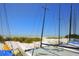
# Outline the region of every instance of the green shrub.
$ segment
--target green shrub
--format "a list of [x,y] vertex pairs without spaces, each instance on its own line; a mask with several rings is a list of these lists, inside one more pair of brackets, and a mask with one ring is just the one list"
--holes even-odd
[[4,42],[4,40],[3,36],[0,35],[0,42]]

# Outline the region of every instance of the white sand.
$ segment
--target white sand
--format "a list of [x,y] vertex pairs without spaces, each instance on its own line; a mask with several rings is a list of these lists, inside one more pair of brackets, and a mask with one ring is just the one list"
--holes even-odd
[[[12,44],[13,49],[17,49],[18,47],[21,48],[23,49],[21,50],[33,49],[31,48],[39,47],[40,46],[40,42],[27,43],[23,43],[12,41],[6,41],[7,44],[11,47]],[[43,43],[52,44],[58,44],[59,43],[58,40],[60,39],[49,39],[43,38]],[[63,42],[64,44],[68,42],[68,39],[64,38],[59,40],[61,41],[59,42]]]
[[[43,38],[43,43],[54,44],[58,44],[59,43],[59,39],[51,39]],[[64,44],[68,42],[68,39],[67,38],[64,38],[60,39],[60,44],[62,42]]]
[[2,50],[2,48],[3,44],[1,42],[0,44],[0,50]]

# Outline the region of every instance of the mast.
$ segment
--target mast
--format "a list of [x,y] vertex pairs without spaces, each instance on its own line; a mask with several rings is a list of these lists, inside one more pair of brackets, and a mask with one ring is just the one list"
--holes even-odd
[[69,43],[71,39],[71,34],[72,22],[72,3],[70,6],[70,15],[69,26]]
[[43,20],[42,27],[41,36],[41,40],[40,44],[41,42],[40,47],[42,47],[42,43],[44,32],[45,20],[46,13],[47,7],[46,5],[44,8],[44,11]]

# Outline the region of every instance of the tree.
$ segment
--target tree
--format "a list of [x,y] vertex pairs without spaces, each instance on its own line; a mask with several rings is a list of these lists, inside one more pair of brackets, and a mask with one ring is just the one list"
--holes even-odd
[[[75,34],[71,34],[70,37],[71,38],[79,39],[79,35]],[[66,35],[65,38],[68,38],[69,36],[70,35]]]

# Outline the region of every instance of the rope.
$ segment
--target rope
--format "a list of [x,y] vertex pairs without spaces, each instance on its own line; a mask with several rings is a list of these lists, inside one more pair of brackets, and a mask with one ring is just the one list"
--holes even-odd
[[61,17],[60,12],[60,4],[59,6],[59,22],[58,27],[59,25],[58,33],[58,37],[59,41],[58,41],[60,45],[60,15]]

